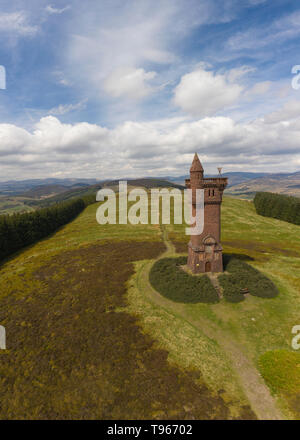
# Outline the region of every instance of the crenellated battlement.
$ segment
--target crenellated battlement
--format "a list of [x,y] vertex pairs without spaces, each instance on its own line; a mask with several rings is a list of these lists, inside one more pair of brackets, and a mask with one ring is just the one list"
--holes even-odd
[[204,178],[203,180],[205,188],[206,187],[213,186],[217,186],[226,187],[228,182],[228,178],[224,177],[226,178],[220,177],[216,177],[218,178]]
[[[200,185],[205,188],[214,187],[219,187],[225,189],[228,183],[228,178],[224,177],[218,177],[214,178],[204,178],[200,180],[199,181]],[[185,179],[185,184],[187,188],[191,188],[191,179]]]
[[205,178],[203,168],[196,152],[190,170],[190,179],[185,179],[186,187],[192,190],[192,216],[197,215],[196,204],[196,189],[204,189],[204,227],[202,233],[198,235],[192,235],[188,247],[188,266],[194,273],[211,272],[223,272],[222,249],[220,242],[221,228],[221,205],[223,192],[229,180],[225,177]]

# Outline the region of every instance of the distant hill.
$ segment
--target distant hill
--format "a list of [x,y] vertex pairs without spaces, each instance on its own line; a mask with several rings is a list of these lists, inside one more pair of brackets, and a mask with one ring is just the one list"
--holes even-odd
[[85,188],[98,184],[109,186],[117,185],[120,180],[127,180],[131,186],[156,187],[164,186],[180,187],[180,185],[163,178],[143,178],[133,179],[124,177],[126,178],[112,180],[108,179],[104,180],[90,179],[80,179],[76,178],[58,179],[53,178],[41,179],[32,179],[20,181],[10,181],[0,182],[0,196],[10,196],[33,197],[47,196],[53,193],[55,194],[62,193],[65,191],[80,187]]
[[[153,188],[166,188],[170,187],[175,188],[182,189],[185,187],[184,186],[177,183],[168,181],[164,179],[154,178],[141,178],[137,179],[133,179],[127,180],[128,186],[143,187],[148,189]],[[120,179],[118,180],[114,180],[103,182],[101,183],[105,187],[110,186],[114,186],[118,185],[120,181],[123,181],[127,179]]]
[[262,177],[268,176],[268,173],[264,173],[244,172],[232,172],[228,173],[224,173],[224,177],[228,177],[228,187],[229,187],[243,183],[253,179],[264,178]]
[[[242,183],[252,179],[259,178],[266,176],[270,173],[265,173],[243,172],[227,172],[229,173],[224,172],[222,175],[225,177],[228,177],[228,187]],[[183,176],[173,177],[169,176],[165,177],[165,179],[171,182],[176,182],[183,185],[185,184],[185,179],[189,178],[189,175],[185,175]],[[205,174],[204,178],[205,177],[209,178],[213,177],[217,177],[217,174]]]
[[[54,184],[48,184],[38,185],[22,193],[14,195],[0,195],[0,214],[9,214],[15,212],[22,212],[50,206],[57,203],[80,197],[83,197],[91,195],[96,196],[97,191],[104,187],[110,187],[117,191],[118,189],[119,180],[109,180],[95,183],[90,185],[85,182],[80,182],[74,183],[74,179],[68,181],[68,185]],[[142,187],[147,189],[154,188],[167,187],[183,189],[181,185],[160,179],[144,178],[128,180],[128,189],[135,187]]]
[[76,186],[81,185],[89,185],[97,183],[97,179],[89,179],[69,178],[63,179],[49,178],[44,179],[31,179],[19,181],[12,180],[8,181],[0,182],[0,195],[20,195],[27,191],[40,186],[56,185],[68,187]]
[[[56,195],[52,197],[47,198],[41,201],[27,202],[31,206],[35,205],[44,206],[48,206],[54,203],[66,200],[77,197],[82,197],[88,195],[95,194],[95,198],[98,190],[105,187],[111,187],[117,190],[118,185],[120,180],[110,180],[87,186],[80,188],[70,189],[66,191]],[[182,189],[183,187],[180,185],[163,180],[155,179],[133,179],[128,181],[128,187],[132,186],[137,187],[151,188],[164,187],[170,187]]]
[[96,194],[97,191],[102,188],[102,184],[96,184],[94,185],[90,185],[82,187],[78,187],[70,189],[66,189],[66,190],[50,197],[40,197],[39,199],[35,198],[29,199],[24,201],[25,205],[37,208],[38,207],[44,207],[52,205],[56,203],[69,200],[75,198],[82,197],[93,194],[97,195]]
[[68,190],[68,186],[58,185],[40,185],[24,192],[24,193],[20,195],[24,197],[35,198],[48,197],[51,195],[55,195],[64,192]]
[[[0,182],[0,214],[5,214],[15,212],[22,212],[46,206],[62,201],[77,197],[94,194],[102,187],[110,187],[116,190],[120,180],[127,180],[129,188],[134,187],[155,188],[170,187],[182,189],[185,187],[185,179],[188,175],[176,177],[172,176],[130,179],[126,178],[110,180],[82,179],[73,178],[65,179],[36,179],[20,181],[14,181]],[[257,191],[275,192],[277,193],[291,195],[300,197],[300,172],[275,174],[269,173],[233,172],[223,173],[228,179],[228,186],[225,193],[231,196],[250,199],[254,197]],[[205,175],[205,177],[214,177],[217,175]]]
[[86,189],[90,187],[90,185],[85,183],[77,183],[70,186],[54,184],[46,185],[40,185],[33,188],[27,191],[20,195],[21,197],[38,198],[45,198],[69,191],[81,189]]
[[[242,198],[252,199],[257,191],[272,192],[300,197],[300,172],[290,173],[263,173],[241,172],[225,172],[221,175],[228,178],[228,185],[225,194]],[[185,179],[189,177],[188,175],[175,177],[167,176],[165,178],[172,182],[185,185],[184,184]],[[218,175],[205,175],[205,177],[215,177]]]
[[259,178],[251,179],[235,185],[230,186],[226,191],[226,193],[231,195],[250,198],[254,197],[255,193],[259,191],[276,193],[295,196],[300,197],[300,171],[295,173],[287,174],[269,174],[265,176]]

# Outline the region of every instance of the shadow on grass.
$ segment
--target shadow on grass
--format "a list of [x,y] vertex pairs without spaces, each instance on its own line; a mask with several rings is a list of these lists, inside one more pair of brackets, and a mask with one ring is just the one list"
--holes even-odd
[[230,261],[232,259],[236,259],[244,261],[255,261],[255,258],[245,254],[233,253],[223,253],[223,263],[224,269],[225,271],[226,267]]
[[246,263],[246,261],[253,260],[255,259],[243,255],[241,259],[239,254],[224,254],[224,269],[226,273],[223,274],[218,277],[219,282],[223,290],[223,295],[228,302],[236,303],[244,301],[245,297],[242,292],[244,291],[252,295],[263,298],[274,298],[279,294],[278,289],[272,281],[257,269]]

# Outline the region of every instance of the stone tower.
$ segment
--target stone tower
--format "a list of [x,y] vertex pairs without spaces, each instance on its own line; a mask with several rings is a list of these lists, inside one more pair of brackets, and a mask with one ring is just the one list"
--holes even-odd
[[204,171],[196,152],[195,154],[190,171],[190,179],[186,179],[186,187],[193,189],[192,198],[192,215],[196,216],[196,202],[194,189],[204,189],[204,227],[203,232],[199,235],[192,235],[188,247],[188,266],[193,273],[212,272],[223,272],[222,249],[220,242],[221,230],[221,207],[223,191],[227,185],[227,178],[220,177],[214,178],[203,178]]

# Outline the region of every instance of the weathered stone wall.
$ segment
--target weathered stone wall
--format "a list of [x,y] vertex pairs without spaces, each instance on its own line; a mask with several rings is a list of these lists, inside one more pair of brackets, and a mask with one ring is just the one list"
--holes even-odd
[[[203,169],[197,155],[195,155],[190,174],[190,181],[187,181],[187,186],[194,190],[204,187],[204,229],[202,233],[198,235],[192,235],[189,244],[188,266],[194,272],[223,272],[222,253],[222,248],[220,244],[221,234],[221,205],[223,192],[227,184],[227,178],[219,178],[207,179],[203,178]],[[196,207],[193,202],[192,211],[194,217],[196,214]]]

